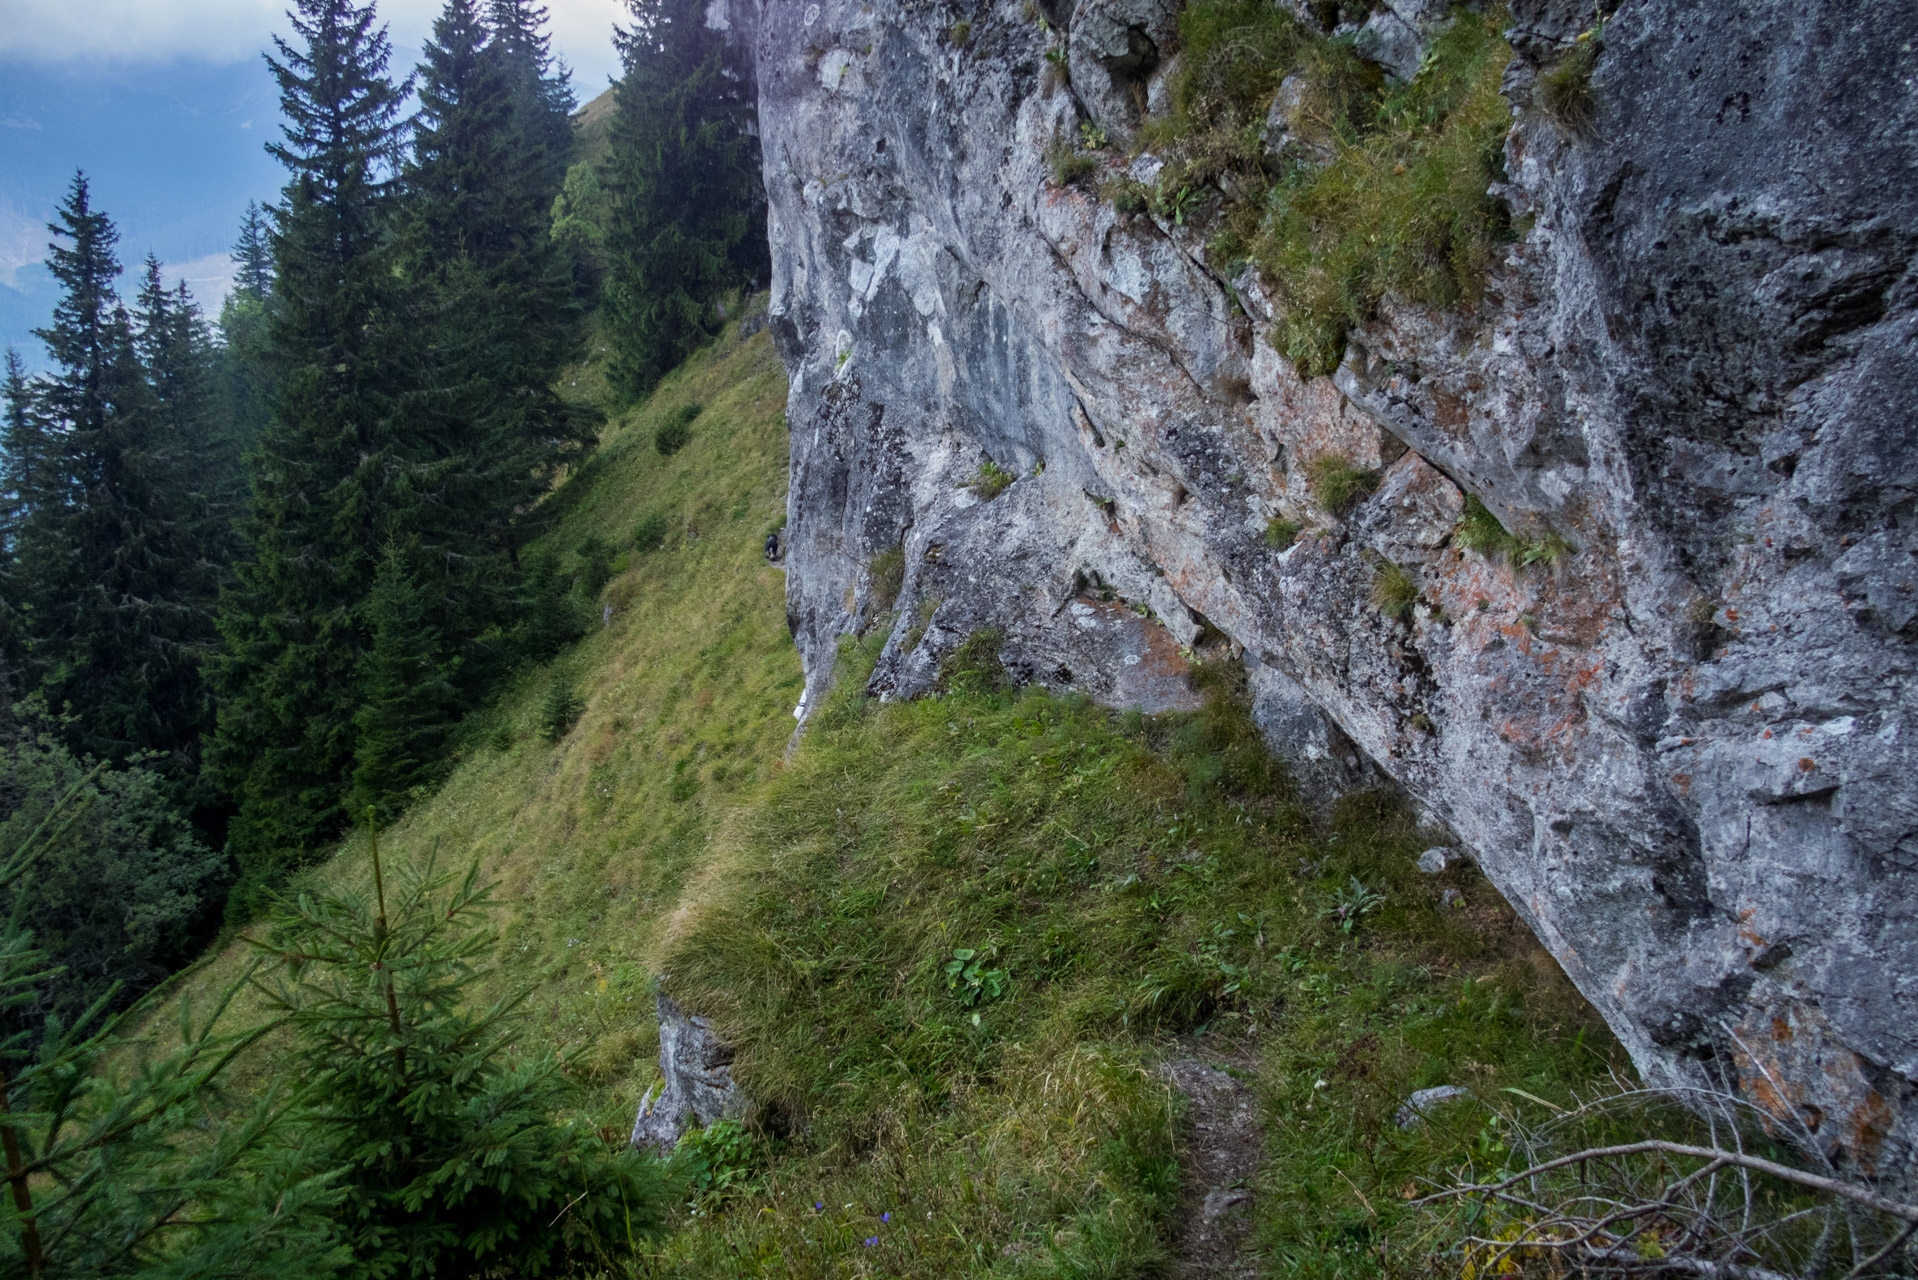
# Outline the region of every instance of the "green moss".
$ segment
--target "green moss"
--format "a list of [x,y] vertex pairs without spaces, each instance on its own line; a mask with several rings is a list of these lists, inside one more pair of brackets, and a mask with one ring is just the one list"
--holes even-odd
[[1379,483],[1379,474],[1335,456],[1323,455],[1311,460],[1307,465],[1308,486],[1315,499],[1328,511],[1337,516],[1344,515],[1363,498],[1375,490]]
[[1416,582],[1401,566],[1385,560],[1378,566],[1370,592],[1370,600],[1383,616],[1398,621],[1408,621],[1419,598],[1419,590]]

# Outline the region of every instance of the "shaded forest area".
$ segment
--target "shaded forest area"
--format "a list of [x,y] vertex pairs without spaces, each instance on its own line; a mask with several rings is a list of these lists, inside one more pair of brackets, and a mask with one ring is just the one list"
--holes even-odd
[[[632,402],[719,329],[719,299],[769,275],[752,92],[692,0],[630,0],[631,26],[618,35],[625,70],[610,126],[581,144],[570,77],[549,51],[545,10],[530,0],[448,0],[416,67],[402,73],[373,3],[298,0],[267,58],[279,85],[283,137],[268,148],[288,172],[278,201],[248,210],[235,247],[237,285],[214,321],[148,257],[127,294],[116,227],[77,173],[53,224],[50,263],[64,296],[41,337],[50,371],[34,377],[8,352],[0,482],[0,850],[16,851],[59,810],[58,837],[4,891],[52,967],[5,1015],[9,1029],[37,1042],[46,1024],[127,1006],[228,928],[261,916],[292,875],[370,810],[385,821],[432,787],[445,768],[449,731],[515,671],[548,658],[590,625],[579,568],[525,552],[551,520],[541,499],[590,452],[605,411]],[[560,372],[582,360],[589,340],[610,350],[611,399],[561,395]]]

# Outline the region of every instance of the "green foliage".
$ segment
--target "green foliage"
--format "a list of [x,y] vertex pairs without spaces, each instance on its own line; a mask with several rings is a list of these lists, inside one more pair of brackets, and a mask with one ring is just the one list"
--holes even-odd
[[875,554],[868,562],[868,571],[872,585],[872,603],[875,608],[882,611],[890,608],[898,599],[905,578],[906,560],[904,546],[897,546]]
[[547,660],[586,633],[588,625],[584,610],[571,589],[572,579],[559,573],[557,556],[550,546],[541,546],[532,554],[524,580],[525,618],[519,633],[519,648],[533,661]]
[[632,539],[634,548],[642,554],[655,551],[663,547],[671,525],[663,512],[653,511],[643,517],[634,528]]
[[696,1211],[712,1212],[746,1189],[763,1162],[761,1144],[736,1119],[723,1118],[701,1128],[688,1129],[675,1146],[672,1164],[690,1191],[688,1207]]
[[1453,536],[1457,546],[1490,559],[1509,553],[1513,544],[1512,537],[1495,515],[1474,495],[1466,494],[1462,516]]
[[1267,524],[1264,536],[1268,546],[1280,550],[1290,547],[1304,528],[1303,523],[1281,516],[1274,516]]
[[656,450],[662,456],[671,456],[690,442],[692,434],[691,425],[703,411],[703,406],[696,403],[682,405],[674,410],[656,430],[653,439]]
[[1045,157],[1052,171],[1055,181],[1062,186],[1080,185],[1098,171],[1097,160],[1079,150],[1071,140],[1064,138],[1054,140],[1046,149]]
[[[283,1276],[291,1280],[331,1276],[340,1260],[326,1216],[339,1198],[302,1157],[297,1129],[286,1124],[291,1091],[272,1088],[250,1103],[227,1100],[221,1078],[235,1058],[274,1029],[271,1022],[239,1035],[218,1028],[240,980],[217,992],[208,1013],[181,1001],[174,1048],[163,1027],[136,1051],[130,1031],[150,1010],[145,1004],[109,1017],[110,992],[63,1016],[38,1018],[45,1008],[63,1003],[53,990],[62,973],[21,924],[22,882],[54,860],[100,866],[98,810],[118,808],[97,767],[26,822],[0,827],[0,892],[17,903],[0,927],[0,1018],[9,1030],[0,1040],[0,1128],[8,1193],[0,1203],[0,1276],[30,1280]],[[200,1122],[213,1106],[226,1111],[226,1122],[211,1131]]]
[[362,812],[370,806],[389,819],[422,793],[438,775],[446,736],[461,707],[451,677],[457,670],[459,657],[444,655],[431,606],[409,562],[411,557],[395,543],[388,543],[367,604],[367,623],[374,639],[362,666],[362,703],[355,714],[355,762],[350,803]]
[[1356,465],[1345,459],[1332,455],[1319,455],[1306,464],[1308,486],[1314,498],[1333,515],[1342,516],[1377,488],[1380,480],[1378,473]]
[[877,702],[863,692],[879,641],[842,649],[838,688],[790,764],[742,817],[735,889],[702,905],[663,958],[681,1000],[707,1011],[741,1049],[733,1074],[761,1110],[746,1122],[769,1136],[768,1161],[731,1208],[669,1240],[658,1266],[673,1275],[827,1277],[864,1264],[887,1276],[1148,1275],[1166,1264],[1179,1188],[1174,1098],[1147,1065],[1168,1055],[1255,1053],[1256,1088],[1288,1118],[1259,1183],[1257,1245],[1275,1275],[1373,1274],[1384,1250],[1400,1274],[1419,1274],[1426,1224],[1399,1197],[1404,1183],[1473,1152],[1478,1124],[1399,1131],[1390,1115],[1409,1090],[1466,1076],[1484,1090],[1509,1084],[1550,1097],[1604,1075],[1604,1030],[1480,881],[1458,879],[1469,906],[1446,910],[1413,865],[1422,834],[1388,797],[1350,797],[1320,826],[1296,800],[1243,706],[1244,675],[1225,663],[1200,669],[1207,710],[1154,718],[1116,716],[1075,697],[952,689],[939,701]]
[[1003,642],[1003,634],[998,628],[984,628],[970,633],[965,641],[945,657],[940,667],[940,684],[943,691],[964,695],[979,695],[1001,691],[1009,686],[1009,679],[999,655]]
[[260,952],[278,962],[277,974],[258,988],[292,1030],[299,1069],[313,1090],[307,1123],[342,1198],[336,1221],[353,1258],[345,1277],[493,1273],[534,1278],[605,1267],[658,1227],[662,1184],[655,1163],[566,1115],[578,1099],[563,1058],[537,1043],[523,1048],[522,994],[476,1008],[468,992],[498,938],[484,922],[492,901],[475,865],[460,877],[440,873],[431,858],[401,866],[389,885],[382,872],[376,833],[370,835],[374,893],[316,892],[280,904]]
[[0,851],[24,848],[33,832],[54,821],[58,832],[42,836],[30,868],[0,888],[0,916],[33,924],[37,948],[60,967],[40,977],[28,1021],[11,1023],[10,1030],[36,1029],[49,1014],[70,1025],[98,1000],[120,1009],[188,960],[210,930],[228,879],[226,859],[206,848],[168,795],[164,780],[138,757],[128,766],[94,768],[70,754],[53,732],[36,726],[30,701],[27,729],[0,746]]
[[953,24],[948,33],[949,42],[957,47],[965,47],[970,41],[972,33],[972,22],[968,19],[961,19]]
[[610,381],[621,395],[635,399],[649,392],[666,372],[715,335],[723,323],[714,305],[724,292],[768,278],[770,267],[751,70],[730,67],[727,38],[703,22],[704,0],[633,0],[635,27],[616,36],[624,69],[603,183],[611,203],[606,244],[609,270],[605,293],[608,329],[615,352]]
[[540,710],[540,732],[543,739],[550,743],[559,741],[570,731],[584,709],[584,702],[570,673],[557,667],[550,678],[546,695]]
[[972,479],[964,486],[982,500],[989,501],[995,498],[1013,483],[1017,477],[1011,472],[999,466],[989,458],[982,463]]
[[1407,621],[1419,599],[1419,590],[1416,581],[1400,566],[1390,561],[1382,561],[1377,567],[1370,592],[1370,600],[1383,616],[1398,621]]
[[1537,85],[1538,102],[1545,114],[1567,133],[1582,136],[1591,130],[1596,115],[1591,80],[1603,44],[1595,33],[1587,33],[1551,69],[1540,75]]
[[1351,114],[1338,128],[1334,158],[1322,168],[1303,167],[1281,178],[1269,195],[1253,251],[1285,316],[1272,340],[1309,375],[1329,373],[1337,364],[1346,330],[1369,319],[1379,300],[1389,293],[1434,307],[1474,301],[1509,227],[1503,207],[1485,191],[1502,176],[1502,141],[1510,126],[1509,108],[1498,89],[1510,52],[1500,33],[1503,9],[1490,6],[1481,13],[1464,12],[1436,37],[1418,77],[1403,87],[1380,91],[1369,112]]
[[600,167],[582,160],[569,168],[560,194],[555,197],[551,211],[551,238],[554,244],[572,255],[595,282],[602,277],[607,265],[607,244],[610,202],[600,177]]
[[1557,566],[1576,552],[1576,546],[1555,530],[1540,523],[1514,538],[1510,553],[1514,568],[1521,569],[1537,564],[1550,568]]
[[575,577],[575,589],[583,599],[590,601],[598,597],[614,573],[614,554],[610,545],[596,535],[589,534],[580,544],[576,552],[577,570]]

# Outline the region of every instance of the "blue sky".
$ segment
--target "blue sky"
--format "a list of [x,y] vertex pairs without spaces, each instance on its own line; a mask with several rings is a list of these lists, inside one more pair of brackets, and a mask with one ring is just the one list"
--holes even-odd
[[[37,368],[44,354],[30,330],[47,323],[58,294],[45,265],[46,226],[77,168],[87,171],[95,205],[110,214],[120,230],[125,292],[146,253],[158,255],[172,279],[184,278],[208,312],[215,313],[232,279],[228,250],[248,200],[271,201],[285,173],[262,149],[278,132],[277,90],[259,54],[274,33],[288,31],[282,0],[0,0],[0,347],[15,346]],[[620,0],[548,0],[556,51],[573,69],[581,101],[603,90],[618,67],[610,32],[626,11]],[[412,65],[442,0],[381,0],[380,11],[391,27],[396,67]]]

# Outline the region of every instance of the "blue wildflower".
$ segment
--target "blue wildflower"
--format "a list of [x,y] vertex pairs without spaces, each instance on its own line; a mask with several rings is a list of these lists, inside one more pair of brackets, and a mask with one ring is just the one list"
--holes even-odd
[[878,1242],[878,1237],[876,1236],[865,1238],[863,1243],[865,1247],[870,1247],[875,1246]]
[[882,1223],[890,1223],[890,1211],[883,1213],[881,1219]]

